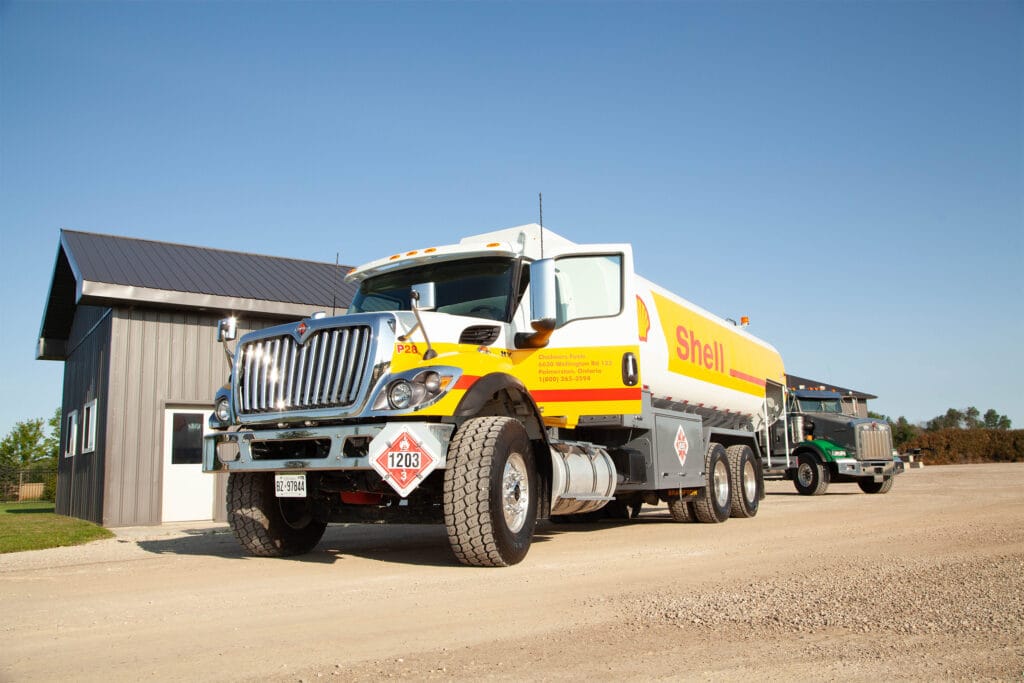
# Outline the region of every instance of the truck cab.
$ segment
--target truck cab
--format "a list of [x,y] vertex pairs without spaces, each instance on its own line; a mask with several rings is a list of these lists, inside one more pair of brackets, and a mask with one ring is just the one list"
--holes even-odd
[[835,391],[796,389],[789,392],[787,399],[787,410],[794,466],[787,470],[786,478],[792,479],[798,492],[803,495],[820,495],[826,491],[831,482],[856,482],[865,493],[887,493],[891,488],[895,476],[903,471],[903,464],[893,446],[890,426],[884,421],[871,418],[862,418],[845,413],[841,394]]

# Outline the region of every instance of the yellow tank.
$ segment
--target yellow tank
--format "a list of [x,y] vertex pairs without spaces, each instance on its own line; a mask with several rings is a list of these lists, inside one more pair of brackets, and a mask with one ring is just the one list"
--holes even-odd
[[637,275],[635,281],[641,375],[645,388],[650,390],[652,397],[715,411],[759,417],[763,411],[767,382],[784,385],[785,377],[782,359],[776,349],[734,324],[719,317]]

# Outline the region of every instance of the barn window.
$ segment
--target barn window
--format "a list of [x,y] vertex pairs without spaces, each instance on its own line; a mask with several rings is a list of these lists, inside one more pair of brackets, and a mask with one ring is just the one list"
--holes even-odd
[[72,457],[78,453],[78,411],[75,410],[68,413],[65,420],[65,448],[64,453],[65,457]]
[[96,446],[96,414],[97,400],[95,398],[84,406],[82,414],[82,453],[86,453],[94,451]]

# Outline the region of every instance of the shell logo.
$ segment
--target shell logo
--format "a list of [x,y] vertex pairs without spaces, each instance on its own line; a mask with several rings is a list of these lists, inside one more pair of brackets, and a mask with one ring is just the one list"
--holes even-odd
[[641,298],[637,295],[638,330],[639,340],[645,342],[647,341],[648,335],[650,328],[650,318],[648,310],[645,304]]

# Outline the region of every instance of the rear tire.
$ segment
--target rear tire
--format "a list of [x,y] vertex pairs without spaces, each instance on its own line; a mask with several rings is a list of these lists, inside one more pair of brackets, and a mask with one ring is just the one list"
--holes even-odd
[[756,460],[750,447],[746,445],[733,445],[726,450],[732,481],[735,487],[732,492],[732,500],[730,512],[730,516],[736,518],[750,518],[756,516],[759,508],[759,502],[764,490],[764,485],[760,465]]
[[887,494],[892,487],[895,478],[892,476],[886,478],[881,482],[877,482],[867,479],[859,479],[857,483],[863,492],[870,494]]
[[673,521],[681,523],[691,523],[696,521],[696,518],[692,501],[681,498],[673,498],[668,501],[668,507]]
[[707,488],[704,496],[693,502],[694,511],[698,520],[703,523],[720,523],[728,520],[731,510],[733,489],[726,450],[720,444],[712,443],[708,448],[705,458]]
[[268,557],[282,557],[308,553],[318,544],[326,528],[326,522],[315,519],[312,515],[308,498],[276,498],[274,488],[274,474],[269,472],[231,472],[228,479],[227,494],[228,522],[236,538],[246,551],[255,556]]
[[458,560],[464,564],[479,566],[508,566],[520,562],[528,552],[536,523],[539,489],[532,446],[525,429],[519,421],[506,417],[483,417],[470,419],[461,426],[451,443],[444,479],[444,518],[452,550]]
[[793,480],[797,491],[802,495],[821,495],[826,491],[830,481],[830,474],[828,468],[811,455],[805,453],[798,456],[798,466]]

